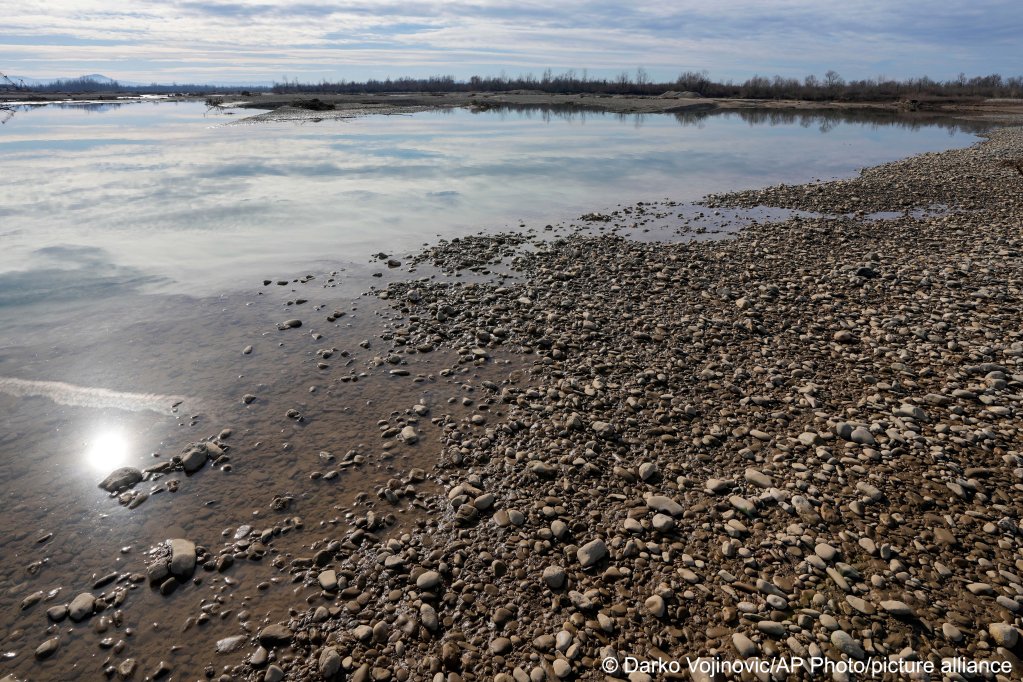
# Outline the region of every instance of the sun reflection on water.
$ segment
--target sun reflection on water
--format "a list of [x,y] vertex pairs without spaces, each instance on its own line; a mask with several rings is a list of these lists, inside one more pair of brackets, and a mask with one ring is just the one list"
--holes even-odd
[[109,471],[125,465],[128,461],[130,447],[128,438],[122,431],[115,429],[104,429],[97,431],[93,438],[85,443],[84,458],[89,467],[102,471]]

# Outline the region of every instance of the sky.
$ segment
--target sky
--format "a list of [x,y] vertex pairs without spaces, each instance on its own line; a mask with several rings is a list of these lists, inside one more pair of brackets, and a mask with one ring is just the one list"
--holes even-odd
[[1018,0],[637,0],[614,2],[602,0],[351,0],[328,2],[309,0],[5,0],[0,20],[0,72],[35,78],[69,77],[97,73],[127,82],[258,84],[296,78],[304,82],[400,77],[540,74],[546,68],[606,78],[641,68],[655,81],[673,81],[683,70],[707,71],[715,80],[743,80],[753,75],[799,77],[834,70],[847,79],[928,76],[942,81],[959,75],[1023,74],[1023,7]]

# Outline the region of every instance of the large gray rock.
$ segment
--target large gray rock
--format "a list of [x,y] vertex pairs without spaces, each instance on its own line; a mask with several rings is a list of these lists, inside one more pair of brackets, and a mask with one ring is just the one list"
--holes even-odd
[[196,548],[194,543],[185,539],[171,539],[169,543],[171,551],[170,573],[174,576],[181,579],[186,579],[191,577],[194,571],[196,563]]
[[141,471],[132,467],[122,467],[110,473],[98,486],[111,493],[117,493],[132,487],[143,479],[143,475]]

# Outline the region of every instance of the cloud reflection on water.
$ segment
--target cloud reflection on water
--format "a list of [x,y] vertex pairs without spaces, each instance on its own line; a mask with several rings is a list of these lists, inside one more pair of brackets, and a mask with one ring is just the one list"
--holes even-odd
[[80,245],[55,245],[31,251],[27,269],[0,272],[0,306],[29,305],[48,300],[68,301],[103,298],[139,290],[147,285],[161,282],[162,278],[135,268],[117,265],[107,251],[96,247]]
[[454,235],[531,220],[551,222],[621,203],[661,198],[694,199],[712,191],[851,174],[857,168],[909,154],[965,144],[971,139],[959,128],[933,126],[934,121],[871,116],[838,117],[804,112],[680,113],[636,118],[573,110],[517,110],[429,112],[406,117],[374,117],[314,124],[221,125],[225,118],[206,118],[202,103],[121,105],[94,116],[70,109],[35,108],[21,113],[0,131],[8,179],[0,187],[0,208],[6,228],[0,239],[0,303],[32,303],[57,297],[86,298],[142,288],[191,293],[246,286],[273,273],[287,274],[332,256],[357,260],[379,250],[406,251],[439,233]]

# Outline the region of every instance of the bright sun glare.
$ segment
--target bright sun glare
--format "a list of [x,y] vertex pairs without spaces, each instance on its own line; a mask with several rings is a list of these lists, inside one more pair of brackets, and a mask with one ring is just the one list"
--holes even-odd
[[101,470],[113,469],[124,465],[128,459],[129,449],[128,441],[123,432],[115,430],[105,430],[97,433],[91,440],[86,443],[85,458],[88,464],[94,468]]

